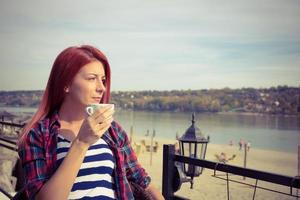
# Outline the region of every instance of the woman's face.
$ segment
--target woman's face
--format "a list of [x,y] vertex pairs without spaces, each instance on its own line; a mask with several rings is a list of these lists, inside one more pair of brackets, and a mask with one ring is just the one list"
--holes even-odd
[[78,103],[84,106],[85,106],[92,103],[99,103],[105,91],[105,85],[106,79],[105,74],[104,67],[102,63],[98,61],[92,61],[81,68],[74,78],[73,81],[69,87],[68,90],[66,97],[70,101],[77,104]]

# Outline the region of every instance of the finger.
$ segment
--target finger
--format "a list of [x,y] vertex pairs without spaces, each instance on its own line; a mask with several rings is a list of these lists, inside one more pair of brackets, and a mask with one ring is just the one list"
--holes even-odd
[[113,116],[111,113],[110,115],[98,117],[97,119],[94,119],[94,124],[102,124],[112,118],[113,118]]
[[97,127],[98,130],[100,127],[100,130],[103,126],[107,126],[106,125],[111,123],[113,120],[113,116],[108,116],[110,117],[103,119],[105,120],[98,122],[100,123],[96,123],[92,126]]
[[110,125],[113,120],[114,120],[113,117],[114,116],[109,116],[111,117],[107,118],[103,121],[98,124],[101,126],[103,126]]
[[96,128],[95,132],[97,133],[95,134],[101,134],[101,135],[110,127],[112,122],[113,122],[113,118],[111,118],[102,123],[97,125]]
[[106,110],[105,112],[97,116],[94,116],[94,120],[98,123],[100,123],[106,120],[107,119],[108,119],[113,116],[114,112],[114,110]]
[[103,107],[102,107],[95,111],[93,115],[91,116],[94,116],[96,119],[99,115],[100,116],[105,113],[111,111],[113,112],[114,110],[112,105],[107,106]]
[[101,123],[107,119],[111,118],[114,113],[114,110],[107,110],[103,113],[98,115],[92,115],[88,117],[88,118],[93,125],[95,125]]

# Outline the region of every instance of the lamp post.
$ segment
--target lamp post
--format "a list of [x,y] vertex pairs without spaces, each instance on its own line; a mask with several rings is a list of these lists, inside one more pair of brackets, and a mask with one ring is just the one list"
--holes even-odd
[[[206,139],[200,130],[195,124],[195,115],[193,112],[192,117],[192,124],[180,138],[179,137],[180,154],[184,156],[199,159],[205,159],[205,157],[208,141],[209,143],[209,135]],[[198,177],[201,173],[202,175],[203,168],[189,164],[183,164],[183,173],[184,173],[186,177],[190,177],[190,179],[185,179],[191,183],[191,190],[193,187],[193,181],[194,177]]]

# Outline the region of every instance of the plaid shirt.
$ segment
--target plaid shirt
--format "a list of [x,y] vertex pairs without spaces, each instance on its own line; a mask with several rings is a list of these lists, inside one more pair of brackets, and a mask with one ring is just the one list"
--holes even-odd
[[[28,199],[33,199],[37,193],[57,169],[57,137],[60,126],[57,111],[48,118],[46,118],[37,123],[23,139],[19,146],[19,155],[22,162],[23,169],[25,176],[25,192]],[[111,149],[115,157],[115,170],[114,174],[115,182],[115,186],[117,199],[127,200],[128,199],[134,199],[130,186],[129,181],[132,181],[138,184],[144,188],[148,186],[151,180],[148,175],[138,162],[135,154],[130,144],[126,133],[117,122],[113,122],[108,131],[106,131],[102,137],[107,143]]]

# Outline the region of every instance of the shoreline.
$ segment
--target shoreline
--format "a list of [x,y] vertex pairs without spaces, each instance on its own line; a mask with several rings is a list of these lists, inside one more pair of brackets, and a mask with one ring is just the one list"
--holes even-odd
[[229,111],[227,112],[216,112],[216,114],[225,115],[238,115],[253,116],[265,116],[280,117],[291,117],[300,118],[300,115],[296,115],[280,114],[276,114],[260,113],[244,112],[233,112]]
[[[270,149],[264,148],[266,149],[262,148],[256,147],[252,145],[251,149],[254,149],[264,151],[270,151],[275,153],[278,152],[286,153],[291,154],[297,154],[298,152],[298,147],[296,147],[296,151],[295,152],[293,151],[281,151],[277,149]],[[163,141],[174,141],[174,143],[178,140],[174,139],[174,140],[172,139],[163,137],[159,136],[161,137],[154,137],[154,140]],[[207,146],[211,145],[215,145],[226,146],[230,147],[230,146],[228,143],[213,143],[209,142]],[[150,140],[150,138],[148,137],[136,135],[133,137],[136,137]],[[238,145],[236,144],[232,145],[231,147],[235,147],[238,148]],[[129,138],[129,133],[128,136]]]
[[[237,115],[255,116],[262,116],[285,117],[293,117],[300,118],[300,115],[292,114],[277,114],[263,113],[245,112],[235,112],[231,111],[223,112],[225,111],[215,112],[197,112],[197,111],[194,113],[199,114],[212,114]],[[137,110],[131,109],[117,108],[121,111],[126,111],[141,112],[145,112],[162,113],[185,113],[183,114],[189,113],[193,113],[194,111],[176,111],[165,110],[161,111],[155,110]]]
[[[279,114],[264,113],[246,112],[238,112],[230,111],[224,112],[226,111],[222,111],[218,112],[194,112],[197,114],[211,114],[230,115],[237,115],[256,116],[264,116],[283,117],[291,117],[300,118],[300,115],[294,114],[283,114],[277,113]],[[160,111],[156,110],[142,110],[126,109],[118,107],[118,110],[121,111],[126,111],[141,112],[145,112],[164,113],[193,113],[193,111],[179,111],[173,110],[175,111],[167,110]],[[37,106],[20,106],[4,105],[0,105],[0,109],[3,108],[11,108],[16,109],[18,108],[23,109],[21,108],[30,109],[36,109],[39,107]],[[18,112],[21,113],[25,113],[23,112]],[[24,112],[27,113],[28,115],[28,112]],[[31,113],[34,114],[34,112]]]
[[[298,152],[286,152],[280,151],[270,150],[255,148],[251,148],[247,153],[247,167],[254,168],[252,169],[257,169],[258,166],[260,170],[263,170],[264,162],[270,159],[273,161],[280,162],[285,160],[289,160],[288,162],[294,165],[295,169],[290,171],[288,174],[296,174],[298,154]],[[243,166],[244,162],[244,149],[240,150],[238,146],[232,146],[224,144],[217,144],[209,143],[207,146],[206,156],[205,159],[209,160],[216,161],[215,154],[221,154],[219,153],[224,152],[229,156],[236,154],[236,159],[235,159],[227,164],[230,164],[239,166]],[[176,143],[179,143],[175,139],[173,140],[161,138],[154,138],[153,141],[158,143],[158,153],[160,150],[162,154],[163,144],[174,144],[176,149]],[[150,138],[135,136],[133,140],[132,146],[134,147],[134,143],[140,144],[140,140],[146,140],[145,143],[150,146]],[[266,169],[276,169],[276,166],[271,166]],[[282,165],[288,164],[287,162],[283,162]],[[280,173],[282,170],[280,170],[276,173]],[[256,162],[258,159],[261,163]],[[251,161],[252,158],[255,162]],[[294,171],[293,173],[290,172]]]

